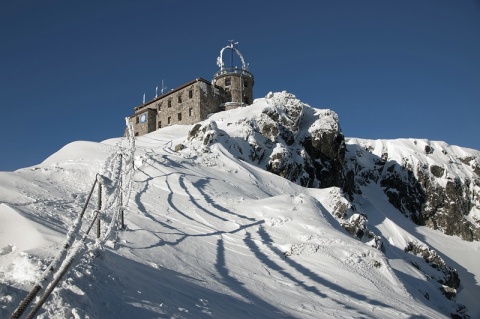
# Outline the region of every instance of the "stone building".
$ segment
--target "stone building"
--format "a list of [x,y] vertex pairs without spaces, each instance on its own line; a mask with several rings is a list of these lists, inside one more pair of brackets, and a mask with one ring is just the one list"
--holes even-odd
[[[190,125],[206,119],[210,114],[247,105],[253,103],[253,91],[254,79],[253,74],[248,71],[248,67],[242,55],[235,46],[232,40],[229,45],[221,49],[217,62],[220,70],[215,73],[211,82],[201,78],[197,78],[157,97],[152,100],[134,108],[134,114],[130,118],[136,136],[144,135],[166,126],[177,124]],[[223,59],[225,50],[230,50],[232,62],[234,52],[240,59],[242,66],[238,68],[231,65],[226,69]]]

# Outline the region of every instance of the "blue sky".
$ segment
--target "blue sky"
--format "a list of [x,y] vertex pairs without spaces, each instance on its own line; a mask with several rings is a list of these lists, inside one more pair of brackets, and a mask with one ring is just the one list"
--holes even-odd
[[445,141],[450,144],[480,149],[480,0],[386,0],[238,1],[122,0],[82,1],[38,0],[1,0],[0,5],[0,104],[2,113],[0,170],[11,170],[37,164],[66,144],[78,140],[98,141],[123,135],[125,117],[131,115],[135,106],[141,104],[144,92],[147,100],[152,99],[163,78],[169,90],[200,76],[209,80],[217,70],[216,61],[220,49],[232,38],[239,42],[238,46],[255,76],[254,98],[263,97],[270,91],[287,90],[313,107],[331,109],[339,113],[341,128],[346,136],[372,139],[413,137]]

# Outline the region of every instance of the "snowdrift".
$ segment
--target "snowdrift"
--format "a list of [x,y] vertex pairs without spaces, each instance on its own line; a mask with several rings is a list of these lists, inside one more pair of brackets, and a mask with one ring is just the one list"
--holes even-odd
[[[80,256],[39,313],[40,318],[327,318],[350,317],[386,318],[447,318],[453,315],[476,318],[480,311],[475,299],[480,293],[478,282],[479,241],[468,242],[413,223],[393,205],[379,183],[359,181],[351,197],[340,188],[343,181],[327,171],[342,168],[349,157],[348,144],[344,143],[336,114],[329,110],[314,110],[285,92],[268,95],[251,106],[213,115],[198,126],[172,126],[138,138],[135,148],[122,146],[120,138],[99,143],[79,142],[70,144],[39,165],[9,173],[0,171],[0,317],[8,317],[27,293],[55,253],[84,201],[97,172],[115,181],[119,175],[131,174],[131,184],[123,185],[123,192],[130,194],[125,205],[125,229],[109,229],[109,207],[102,207],[102,234],[108,234],[104,241],[89,237],[85,253]],[[431,260],[457,271],[461,284],[450,295],[444,272],[431,266]],[[119,152],[135,154],[130,167],[114,159]],[[383,243],[377,246],[359,234],[358,230],[375,235]],[[354,235],[345,229],[345,221],[356,223]],[[86,216],[88,222],[95,207],[90,205]],[[422,256],[428,253],[429,263]],[[29,274],[22,277],[15,273]]]

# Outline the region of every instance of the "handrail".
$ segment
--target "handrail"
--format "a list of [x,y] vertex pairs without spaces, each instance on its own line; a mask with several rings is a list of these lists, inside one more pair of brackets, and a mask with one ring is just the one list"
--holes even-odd
[[[32,310],[30,311],[25,319],[32,319],[35,315],[41,308],[50,295],[53,290],[54,289],[73,263],[74,260],[80,249],[78,249],[71,254],[70,254],[69,258],[64,262],[59,270],[58,276],[54,278],[53,283],[52,281],[46,290]],[[88,235],[94,224],[97,219],[100,212],[99,210],[94,210],[95,214],[93,219],[86,232],[82,238],[81,245],[83,245]]]
[[235,74],[240,74],[244,75],[253,79],[254,77],[252,73],[244,69],[240,68],[225,68],[218,71],[214,74],[214,78],[215,78],[222,75]]
[[72,226],[67,234],[67,238],[64,243],[61,250],[56,255],[35,285],[28,294],[22,301],[13,313],[9,319],[18,319],[23,313],[39,292],[43,287],[43,282],[47,282],[50,276],[57,267],[60,261],[67,255],[68,249],[74,241],[76,234],[80,228],[82,219],[92,195],[95,187],[97,183],[97,174],[89,194],[86,200],[82,210],[74,222]]
[[[68,269],[73,263],[74,259],[78,254],[85,247],[84,243],[96,220],[97,222],[97,238],[100,238],[100,215],[102,203],[101,197],[102,193],[102,183],[105,183],[104,176],[96,173],[95,179],[82,209],[68,230],[67,237],[61,249],[43,273],[29,293],[20,303],[10,317],[10,319],[19,319],[36,296],[44,287],[45,282],[52,281],[46,286],[46,290],[29,314],[27,318],[33,318],[38,310],[40,309],[51,293]],[[72,252],[71,249],[75,243],[75,240],[82,226],[82,220],[94,191],[98,183],[98,198],[97,209],[93,210],[95,214],[91,223],[86,231],[78,244]],[[132,165],[127,176],[127,180],[128,186],[125,198],[127,202],[130,196],[131,190],[132,175],[134,171],[134,167],[135,139],[133,129],[126,118],[127,127],[126,131],[128,132],[127,137],[129,141],[130,160],[124,163]],[[121,222],[122,228],[124,228],[123,211],[124,209],[123,204],[124,198],[121,190],[123,181],[123,176],[119,181],[119,185],[115,185],[120,196],[120,206],[112,218],[112,223],[121,213]],[[120,158],[120,173],[122,164],[123,156],[119,152]],[[110,229],[105,236],[104,241],[109,235]],[[111,205],[107,200],[105,205]],[[64,260],[60,267],[58,267],[62,260]]]

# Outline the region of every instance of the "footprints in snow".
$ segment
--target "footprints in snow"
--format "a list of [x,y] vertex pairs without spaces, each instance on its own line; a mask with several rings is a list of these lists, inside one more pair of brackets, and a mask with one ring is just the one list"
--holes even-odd
[[287,222],[291,220],[290,219],[285,217],[279,216],[281,217],[265,218],[265,224],[268,226],[274,227],[278,227],[283,225]]

